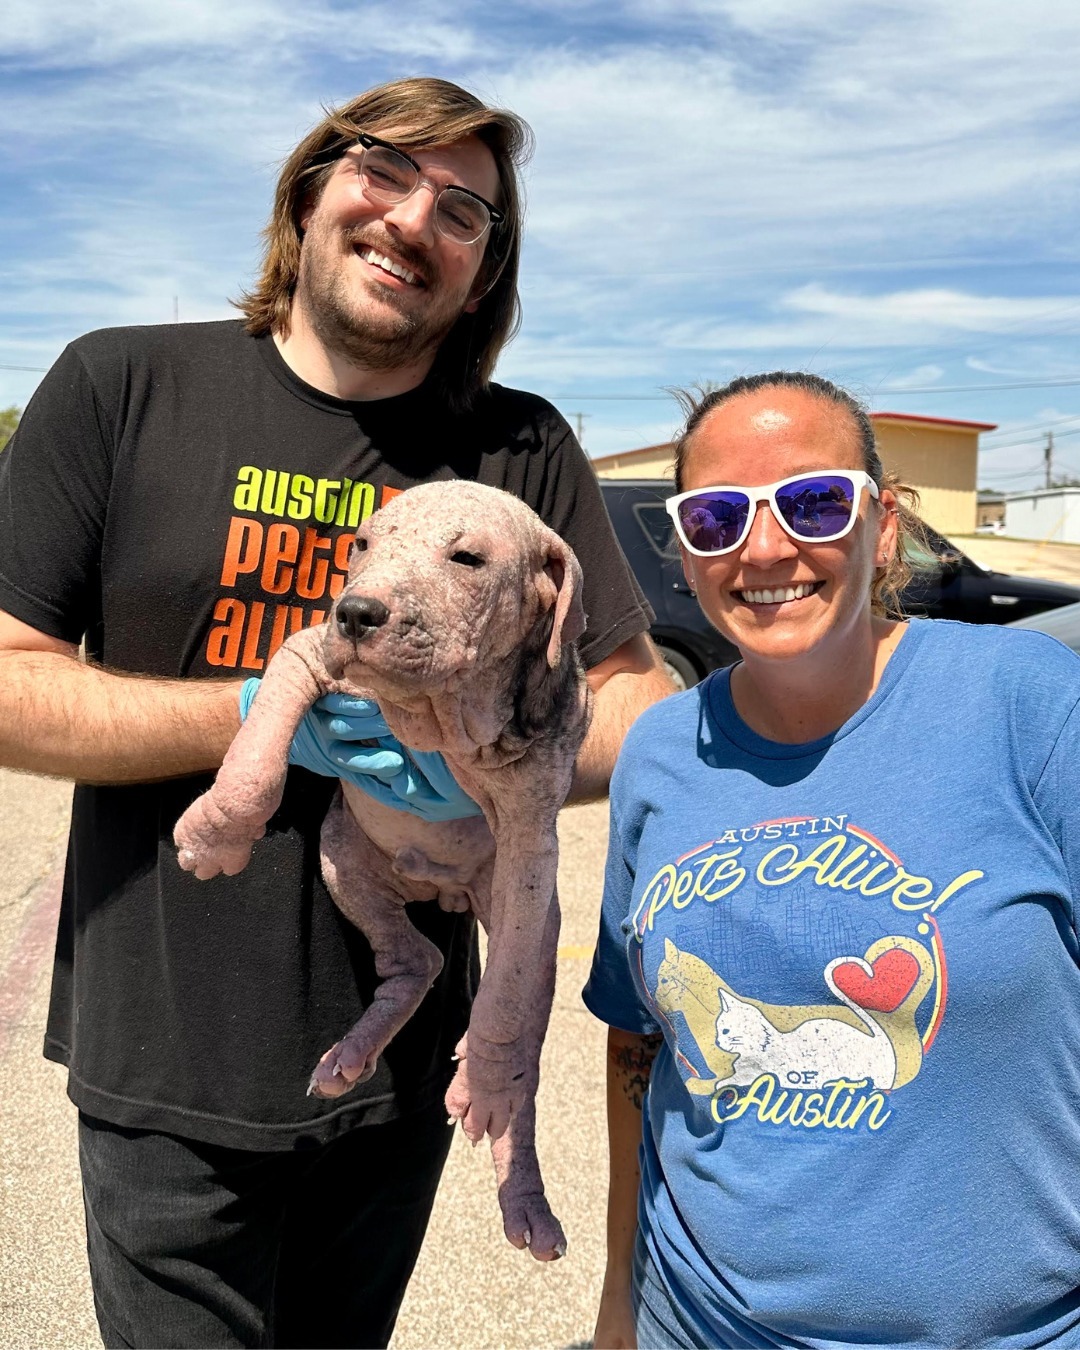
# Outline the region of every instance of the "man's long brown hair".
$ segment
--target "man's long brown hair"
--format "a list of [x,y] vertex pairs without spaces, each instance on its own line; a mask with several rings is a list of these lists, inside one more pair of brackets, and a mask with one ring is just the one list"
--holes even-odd
[[343,151],[361,129],[377,135],[392,131],[394,142],[407,151],[454,144],[472,135],[485,144],[495,159],[500,185],[499,207],[506,218],[489,232],[477,285],[484,293],[475,312],[462,314],[440,347],[430,375],[452,410],[467,410],[490,381],[499,353],[519,329],[520,309],[517,287],[524,207],[518,172],[532,150],[532,132],[524,121],[509,111],[488,107],[469,92],[445,80],[424,77],[407,79],[376,87],[332,111],[297,146],[284,165],[277,186],[271,220],[263,232],[266,248],[257,282],[234,303],[244,314],[251,334],[288,333],[290,309],[298,280],[302,233],[300,218],[307,206],[318,199],[337,162],[336,147]]

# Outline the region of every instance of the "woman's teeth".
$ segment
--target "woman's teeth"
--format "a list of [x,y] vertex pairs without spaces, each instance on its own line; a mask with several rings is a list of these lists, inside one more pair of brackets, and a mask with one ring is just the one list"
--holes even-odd
[[408,284],[413,284],[417,283],[417,277],[414,273],[371,248],[367,248],[360,253],[361,260],[376,266],[402,279]]
[[790,586],[771,589],[751,590],[743,590],[736,593],[740,599],[746,603],[755,604],[771,604],[800,599],[807,597],[816,589],[816,583],[802,583],[795,586]]

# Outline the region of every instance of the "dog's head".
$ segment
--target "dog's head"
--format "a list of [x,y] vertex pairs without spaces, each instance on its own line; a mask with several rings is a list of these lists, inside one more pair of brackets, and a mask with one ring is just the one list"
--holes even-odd
[[456,480],[419,485],[396,497],[361,525],[356,536],[348,580],[329,618],[326,658],[330,669],[393,700],[444,693],[505,704],[520,665],[520,653],[554,672],[563,663],[563,648],[584,632],[580,567],[570,548],[529,508],[509,493],[466,481]]

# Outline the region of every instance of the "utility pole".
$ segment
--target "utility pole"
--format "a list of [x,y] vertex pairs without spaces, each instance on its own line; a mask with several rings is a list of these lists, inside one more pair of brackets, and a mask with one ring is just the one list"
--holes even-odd
[[583,445],[583,422],[588,415],[581,412],[574,412],[569,415],[574,419],[576,426],[576,433],[579,444]]
[[1053,431],[1047,431],[1047,443],[1044,451],[1045,471],[1045,485],[1047,489],[1053,487],[1052,474],[1053,436]]

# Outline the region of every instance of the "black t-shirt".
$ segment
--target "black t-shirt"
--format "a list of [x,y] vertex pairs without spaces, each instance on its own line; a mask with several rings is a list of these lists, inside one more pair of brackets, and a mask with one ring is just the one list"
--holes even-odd
[[[579,648],[588,667],[649,626],[650,614],[614,540],[591,468],[562,418],[543,399],[494,385],[469,415],[450,415],[426,388],[376,402],[348,403],[318,392],[290,372],[271,339],[248,337],[239,321],[100,331],[72,343],[43,381],[0,461],[0,608],[53,637],[86,644],[88,655],[114,669],[168,677],[257,676],[285,635],[324,618],[345,577],[347,547],[358,522],[391,495],[420,481],[464,477],[511,491],[532,506],[574,548],[582,564],[588,628]],[[304,1095],[317,1058],[357,1020],[377,983],[369,947],[330,901],[319,874],[318,832],[335,783],[294,768],[282,804],[243,874],[202,884],[180,870],[171,838],[176,819],[211,780],[205,775],[144,786],[76,787],[45,1054],[69,1066],[69,1094],[84,1111],[121,1124],[252,1149],[285,1149],[421,1109],[440,1098],[451,1075],[453,1047],[466,1025],[477,971],[473,922],[429,904],[409,907],[412,920],[444,952],[445,968],[419,1010],[389,1046],[374,1077],[337,1102]]]

